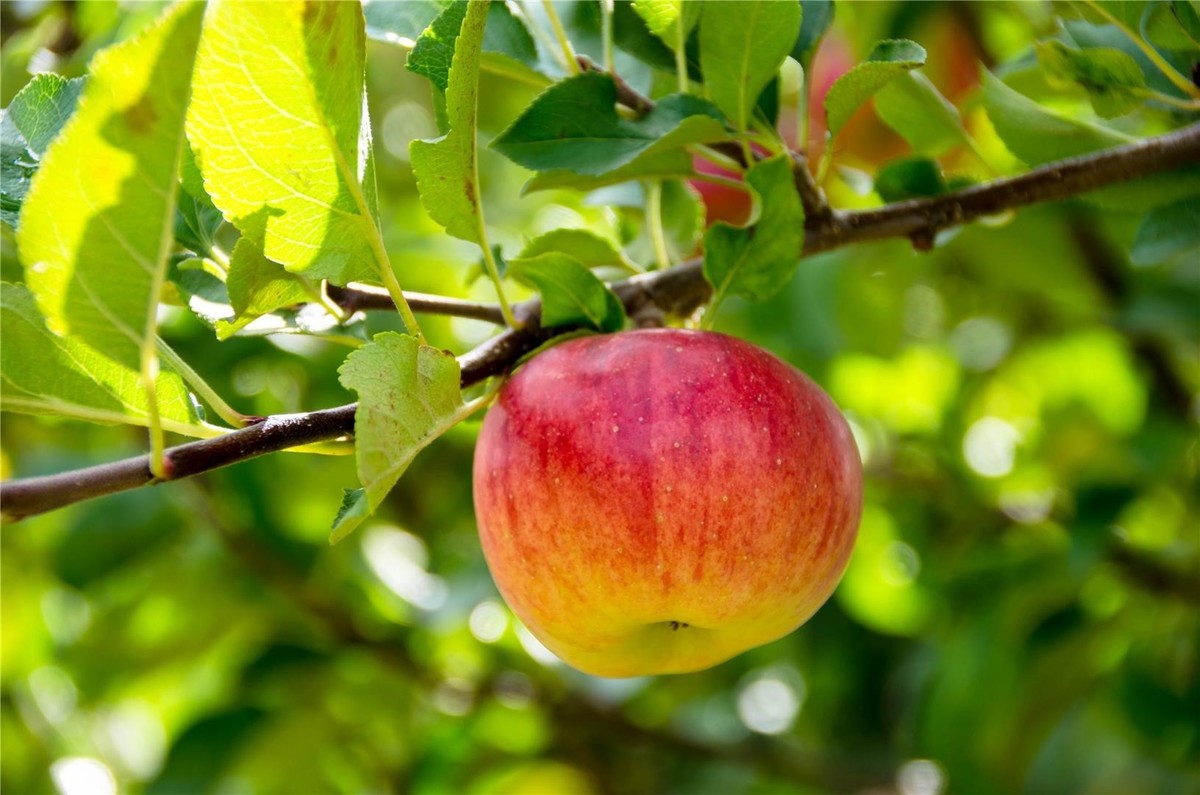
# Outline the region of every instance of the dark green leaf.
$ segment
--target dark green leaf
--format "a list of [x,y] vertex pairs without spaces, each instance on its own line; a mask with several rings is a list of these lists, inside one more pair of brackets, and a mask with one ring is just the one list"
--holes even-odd
[[624,324],[625,315],[623,307],[619,300],[603,282],[577,259],[561,252],[549,252],[534,257],[509,260],[509,272],[511,276],[537,289],[542,297],[542,326],[549,327],[570,324],[586,324],[601,331],[608,332],[619,330]]
[[674,94],[660,100],[654,110],[638,121],[623,118],[616,112],[616,89],[611,76],[598,72],[588,72],[556,83],[536,98],[533,103],[512,125],[492,142],[493,148],[520,165],[537,171],[566,170],[585,175],[601,175],[632,163],[639,158],[655,155],[693,143],[706,143],[728,139],[721,113],[708,102],[689,95]]
[[934,196],[946,191],[947,187],[937,163],[929,158],[921,157],[914,157],[891,162],[882,167],[876,176],[874,186],[876,191],[885,202],[894,202],[908,199]]
[[1187,253],[1200,251],[1200,197],[1192,197],[1170,205],[1155,209],[1144,218],[1138,230],[1130,255],[1131,262],[1138,265],[1153,265],[1175,258]]

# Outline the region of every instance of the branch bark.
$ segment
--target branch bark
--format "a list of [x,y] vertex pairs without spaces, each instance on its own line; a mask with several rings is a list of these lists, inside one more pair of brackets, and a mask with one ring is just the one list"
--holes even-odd
[[[1200,123],[1187,128],[1108,150],[1042,166],[1017,177],[995,181],[937,197],[901,202],[870,210],[849,212],[834,211],[807,219],[803,256],[861,242],[899,237],[911,239],[917,248],[930,248],[938,232],[986,216],[1038,202],[1058,200],[1174,168],[1200,163]],[[217,438],[186,443],[166,451],[168,478],[154,479],[146,455],[66,473],[7,481],[0,485],[0,514],[7,523],[102,495],[198,474],[268,453],[352,435],[355,403],[305,414],[275,416]],[[709,287],[703,278],[700,259],[692,259],[665,270],[639,275],[611,286],[632,316],[652,305],[674,315],[688,315],[709,298]],[[568,328],[543,329],[539,323],[540,306],[535,299],[517,307],[523,327],[505,330],[459,358],[464,387],[507,371],[524,355]]]

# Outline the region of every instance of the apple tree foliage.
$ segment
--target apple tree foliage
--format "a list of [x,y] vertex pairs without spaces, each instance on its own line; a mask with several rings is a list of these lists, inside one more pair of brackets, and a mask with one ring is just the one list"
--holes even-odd
[[[0,170],[3,477],[13,483],[146,453],[146,480],[179,475],[181,441],[234,439],[246,427],[274,445],[233,450],[213,474],[86,502],[6,526],[3,537],[2,786],[15,791],[68,790],[84,779],[121,791],[847,791],[1182,791],[1200,786],[1200,515],[1196,487],[1200,455],[1200,135],[1200,8],[1194,0],[1006,4],[719,0],[118,4],[0,3],[4,23]],[[836,597],[804,631],[700,675],[616,683],[574,675],[548,660],[497,599],[481,558],[470,509],[470,454],[478,417],[519,355],[501,342],[664,322],[716,328],[749,339],[806,369],[846,411],[862,450],[868,485],[859,548]],[[1142,164],[1117,177],[1055,176],[1062,160],[1092,162],[1117,149]],[[336,405],[353,412],[345,428],[289,445],[291,431]],[[1166,168],[1136,153],[1191,134]],[[996,198],[985,213],[954,214],[979,192]]]

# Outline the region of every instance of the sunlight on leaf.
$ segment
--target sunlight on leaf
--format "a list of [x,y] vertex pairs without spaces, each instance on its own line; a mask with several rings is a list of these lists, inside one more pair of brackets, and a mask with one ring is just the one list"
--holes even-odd
[[188,134],[214,204],[244,233],[262,232],[265,255],[294,272],[343,284],[354,279],[380,279],[387,260],[378,250],[369,120],[366,114],[363,79],[365,40],[361,12],[358,3],[307,4],[300,2],[226,2],[215,3],[208,12],[196,67],[195,94],[188,116]]

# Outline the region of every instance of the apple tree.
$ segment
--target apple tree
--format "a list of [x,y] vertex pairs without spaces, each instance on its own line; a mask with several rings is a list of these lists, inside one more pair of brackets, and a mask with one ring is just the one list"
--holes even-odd
[[[1200,786],[1200,433],[1200,8],[1194,0],[950,3],[808,0],[369,0],[3,3],[0,153],[2,636],[0,785],[13,791],[806,792],[1186,791]],[[687,567],[694,588],[658,605]]]

